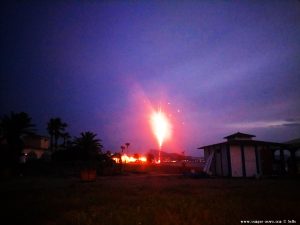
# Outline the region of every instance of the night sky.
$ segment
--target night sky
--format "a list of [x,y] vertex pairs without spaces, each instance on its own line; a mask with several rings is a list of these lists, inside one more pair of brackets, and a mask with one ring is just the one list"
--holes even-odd
[[300,1],[112,1],[102,2],[94,0],[80,1],[47,1],[35,1],[1,4],[1,40],[0,115],[23,111],[31,115],[40,135],[47,135],[46,124],[51,117],[60,117],[69,124],[68,130],[72,136],[78,136],[81,131],[94,131],[102,140],[106,150],[119,151],[122,144],[129,141],[131,152],[142,152],[157,148],[157,143],[150,129],[149,122],[151,111],[161,107],[169,117],[173,127],[173,137],[164,144],[163,149],[169,152],[185,152],[190,155],[200,155],[196,147],[222,141],[223,137],[238,131],[256,135],[258,140],[276,141],[280,142],[300,137]]

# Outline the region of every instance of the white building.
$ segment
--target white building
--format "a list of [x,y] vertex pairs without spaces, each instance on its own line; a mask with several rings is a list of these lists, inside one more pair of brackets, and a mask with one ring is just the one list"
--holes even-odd
[[[290,174],[291,175],[300,174],[297,168],[299,164],[299,160],[296,156],[297,149],[288,144],[253,140],[254,135],[247,134],[238,132],[234,134],[224,137],[227,141],[215,144],[200,147],[199,149],[204,149],[204,155],[206,162],[204,169],[204,171],[210,174],[218,176],[237,177],[252,177],[259,176],[282,175]],[[277,160],[274,153],[279,152]],[[286,156],[285,152],[289,152],[289,157]]]

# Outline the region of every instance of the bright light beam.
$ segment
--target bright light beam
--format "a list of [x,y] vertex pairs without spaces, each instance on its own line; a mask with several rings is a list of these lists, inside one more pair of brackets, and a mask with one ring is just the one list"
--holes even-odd
[[160,110],[156,112],[154,112],[152,113],[151,118],[151,122],[152,130],[158,142],[159,148],[159,157],[158,161],[160,164],[160,152],[163,144],[166,139],[170,137],[171,133],[171,126],[169,121],[165,114]]

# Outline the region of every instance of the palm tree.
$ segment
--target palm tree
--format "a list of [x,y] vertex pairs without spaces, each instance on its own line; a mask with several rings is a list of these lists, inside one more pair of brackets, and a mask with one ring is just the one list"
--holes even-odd
[[70,139],[71,137],[69,133],[67,132],[65,132],[61,134],[61,136],[63,139],[63,146],[64,148],[68,147],[68,143],[70,143]]
[[82,132],[80,137],[75,138],[74,143],[75,148],[82,152],[83,153],[83,157],[87,159],[93,159],[98,155],[101,153],[102,153],[103,145],[101,144],[102,140],[98,139],[96,139],[97,134],[96,134],[92,132]]
[[130,143],[128,142],[126,143],[125,143],[127,151],[127,154],[129,154],[128,148],[129,148]]
[[122,154],[124,153],[125,147],[124,145],[121,145],[121,148],[120,146]]
[[[47,125],[47,129],[50,136],[50,147],[52,151],[55,150],[57,150],[58,142],[59,137],[62,137],[63,133],[64,133],[65,129],[67,126],[67,124],[63,122],[62,121],[61,119],[57,117],[58,118],[51,118],[48,123]],[[53,147],[54,145],[54,149]]]
[[8,147],[10,151],[10,157],[11,162],[18,163],[20,155],[23,149],[23,142],[22,138],[27,135],[33,134],[35,125],[31,123],[31,118],[27,113],[23,112],[17,113],[11,112],[11,114],[9,115],[5,115],[1,118],[0,123],[1,133],[2,139],[6,140]]

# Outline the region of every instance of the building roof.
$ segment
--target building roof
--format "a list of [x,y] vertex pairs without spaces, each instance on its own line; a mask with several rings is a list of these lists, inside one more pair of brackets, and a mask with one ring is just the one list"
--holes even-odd
[[276,148],[281,148],[292,149],[299,148],[300,146],[300,138],[289,141],[284,143],[272,142],[265,141],[253,140],[252,137],[257,137],[254,135],[239,132],[230,135],[223,138],[228,140],[227,141],[213,144],[199,147],[198,149],[202,149],[219,146],[222,145],[230,144],[241,145],[253,145],[268,146]]
[[23,138],[28,139],[49,139],[49,137],[41,135],[35,134],[29,134],[31,135],[27,135]]
[[229,144],[233,144],[240,145],[240,144],[247,145],[261,145],[275,147],[286,147],[286,148],[290,147],[290,145],[282,143],[272,142],[263,141],[253,140],[236,140],[232,139],[234,140],[229,140],[225,142],[218,143],[204,146],[199,147],[198,149],[203,149],[207,148],[212,147]]
[[284,143],[289,144],[293,146],[293,147],[300,148],[300,138],[296,138],[298,139],[294,139],[286,142]]
[[238,132],[233,134],[232,134],[228,136],[224,137],[224,139],[229,139],[227,140],[231,139],[244,138],[251,139],[253,137],[257,137],[254,135],[249,134]]

